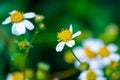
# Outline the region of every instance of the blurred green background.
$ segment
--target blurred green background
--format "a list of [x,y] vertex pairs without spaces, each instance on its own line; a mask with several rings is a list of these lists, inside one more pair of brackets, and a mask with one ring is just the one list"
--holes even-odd
[[[17,10],[25,12],[34,12],[37,14],[44,15],[45,17],[44,22],[46,29],[38,34],[36,38],[34,40],[33,47],[34,48],[30,49],[28,63],[27,67],[32,69],[35,70],[37,69],[37,64],[40,62],[44,62],[49,64],[51,68],[50,67],[50,72],[51,74],[57,72],[69,69],[69,68],[73,67],[73,64],[69,64],[64,61],[63,57],[64,51],[68,49],[66,47],[61,53],[57,53],[55,49],[56,46],[58,42],[57,41],[57,32],[58,32],[63,28],[69,28],[70,23],[71,24],[73,25],[74,32],[79,30],[86,33],[81,36],[77,39],[76,45],[79,45],[82,39],[89,37],[98,37],[102,39],[107,43],[105,44],[112,42],[116,44],[120,47],[120,31],[119,33],[120,27],[119,29],[120,23],[120,0],[0,0],[0,23],[2,23],[9,15],[7,14],[13,10]],[[11,47],[15,45],[14,44],[12,40],[14,39],[12,34],[11,33],[11,24],[5,25],[0,24],[0,77],[3,78],[10,72],[12,72],[18,70],[18,69],[13,66],[11,66],[11,62],[9,54],[10,52],[14,52],[14,49]],[[115,28],[116,32],[117,32],[113,39],[111,39],[107,42],[105,38],[110,38],[111,35],[108,37],[106,37],[106,30],[107,26],[112,25],[110,24],[115,24],[116,27],[117,25],[117,29]],[[65,80],[76,80],[79,73],[77,73],[77,74],[68,78],[62,79]],[[31,34],[35,32],[31,31]],[[107,32],[107,36],[110,34],[108,33]],[[32,19],[31,22],[32,20],[34,24],[34,22]]]

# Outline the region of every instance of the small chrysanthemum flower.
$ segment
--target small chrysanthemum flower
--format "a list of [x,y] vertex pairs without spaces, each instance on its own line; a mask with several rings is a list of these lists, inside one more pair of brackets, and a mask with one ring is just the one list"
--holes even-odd
[[[74,47],[73,50],[74,53],[82,63],[86,63],[89,64],[89,68],[92,69],[100,69],[104,67],[101,65],[102,63],[98,57],[98,53],[97,55],[98,50],[105,44],[100,40],[98,39],[94,39],[90,38],[91,39],[87,39],[82,41],[82,46],[84,47],[77,46],[79,47]],[[76,68],[80,68],[78,67],[81,66],[81,64],[77,61],[76,60],[74,64]]]
[[88,69],[90,70],[86,70],[82,72],[81,72],[78,78],[78,80],[106,80],[106,78],[104,76],[103,72],[101,70],[97,69]]
[[109,44],[109,45],[101,47],[98,51],[98,56],[100,57],[101,61],[105,67],[106,66],[108,65],[112,62],[110,61],[119,61],[120,59],[120,55],[115,52],[119,49],[118,48],[115,44]]
[[24,14],[25,13],[18,11],[14,10],[8,14],[10,14],[10,15],[6,20],[1,23],[3,24],[7,24],[11,22],[13,23],[12,28],[12,34],[14,34],[18,36],[22,34],[25,34],[26,30],[26,28],[29,30],[33,30],[34,29],[34,25],[29,21],[25,19],[35,18],[33,17],[35,17],[35,13],[33,12],[26,13]]
[[70,25],[69,30],[67,29],[64,30],[63,28],[62,31],[58,33],[57,37],[59,42],[56,47],[56,51],[59,52],[61,52],[63,49],[65,44],[69,47],[73,47],[75,45],[75,41],[73,40],[72,39],[80,35],[82,33],[79,31],[74,34],[71,33],[73,32],[72,25]]
[[97,60],[97,56],[98,58],[97,54],[98,50],[104,45],[102,41],[98,39],[94,39],[90,38],[90,39],[83,40],[82,43],[83,47],[78,47],[80,46],[73,48],[73,50],[74,54],[79,58],[81,62],[90,62],[91,60],[95,61],[93,60]]

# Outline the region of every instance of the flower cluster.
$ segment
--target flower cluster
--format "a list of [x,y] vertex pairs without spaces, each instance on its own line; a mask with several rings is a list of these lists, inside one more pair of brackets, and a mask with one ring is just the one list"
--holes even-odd
[[[106,77],[105,79],[103,72],[104,74],[103,69],[106,67],[113,61],[114,62],[118,62],[120,60],[120,56],[117,52],[118,48],[115,44],[111,43],[112,44],[105,45],[103,41],[99,39],[98,39],[88,38],[90,39],[83,40],[82,45],[82,47],[79,46],[74,48],[73,49],[74,54],[79,58],[82,63],[87,63],[89,66],[90,67],[86,70],[82,72],[81,73],[79,77],[79,80],[85,80],[83,79],[88,80],[106,80]],[[76,68],[82,67],[81,66],[82,64],[77,61],[76,60],[74,64]]]

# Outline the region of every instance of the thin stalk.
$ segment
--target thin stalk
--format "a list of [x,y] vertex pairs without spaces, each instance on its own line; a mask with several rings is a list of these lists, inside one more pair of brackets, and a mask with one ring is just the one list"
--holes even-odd
[[36,30],[31,40],[30,41],[31,44],[38,33],[38,31]]
[[28,48],[25,52],[25,59],[23,72],[23,80],[25,80],[26,76],[25,74],[27,65],[27,61],[29,49]]
[[72,54],[76,60],[80,63],[82,63],[77,57],[71,49],[72,53]]

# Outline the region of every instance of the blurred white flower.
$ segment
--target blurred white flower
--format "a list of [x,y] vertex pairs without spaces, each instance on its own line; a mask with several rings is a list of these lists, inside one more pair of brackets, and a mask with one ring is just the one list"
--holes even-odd
[[[82,46],[83,47],[78,47],[80,46],[73,48],[74,55],[75,54],[81,62],[85,62],[89,64],[91,70],[92,69],[99,69],[104,67],[108,65],[108,63],[109,65],[111,61],[119,61],[120,59],[120,55],[118,54],[116,54],[116,52],[118,49],[119,48],[115,45],[113,44],[109,44],[106,48],[104,44],[101,40],[97,39],[93,39],[92,38],[84,40],[83,39]],[[74,67],[79,67],[81,64],[79,62],[75,61],[74,65],[76,66]]]
[[119,49],[118,48],[115,44],[110,44],[106,46],[102,46],[98,51],[98,54],[100,59],[104,66],[105,66],[109,65],[111,61],[119,61],[120,59],[120,55],[115,52]]
[[105,76],[104,78],[104,72],[103,74],[102,70],[96,69],[91,69],[83,71],[82,71],[79,76],[78,79],[79,80],[106,80]]
[[10,15],[6,20],[1,23],[3,24],[7,24],[11,22],[13,23],[12,28],[12,34],[14,34],[18,36],[22,34],[25,34],[26,30],[26,28],[29,30],[33,30],[34,29],[34,25],[29,21],[25,19],[35,18],[33,17],[35,17],[35,13],[34,12],[30,12],[23,14],[25,13],[18,11],[14,10],[8,14],[10,14]]
[[69,30],[67,29],[64,30],[64,28],[60,33],[59,31],[57,38],[58,36],[58,39],[59,43],[57,44],[56,49],[57,52],[61,52],[63,49],[65,45],[65,44],[69,47],[73,47],[75,45],[75,41],[73,40],[72,39],[80,35],[82,33],[79,31],[73,34],[71,33],[73,32],[72,25],[70,25]]
[[94,39],[90,38],[90,39],[83,40],[82,43],[82,47],[77,47],[73,48],[73,51],[75,55],[79,58],[81,62],[90,62],[90,61],[95,59],[96,61],[98,57],[97,54],[98,50],[104,45],[102,41],[98,39]]
[[[23,80],[24,76],[23,78],[23,73],[19,72],[15,72],[13,73],[9,73],[6,78],[6,80]],[[29,80],[27,78],[24,80]]]
[[96,53],[97,53],[99,49],[103,46],[104,46],[104,44],[102,40],[95,38],[89,38],[87,39],[82,41],[82,43],[83,47],[87,47],[88,48],[92,51]]

